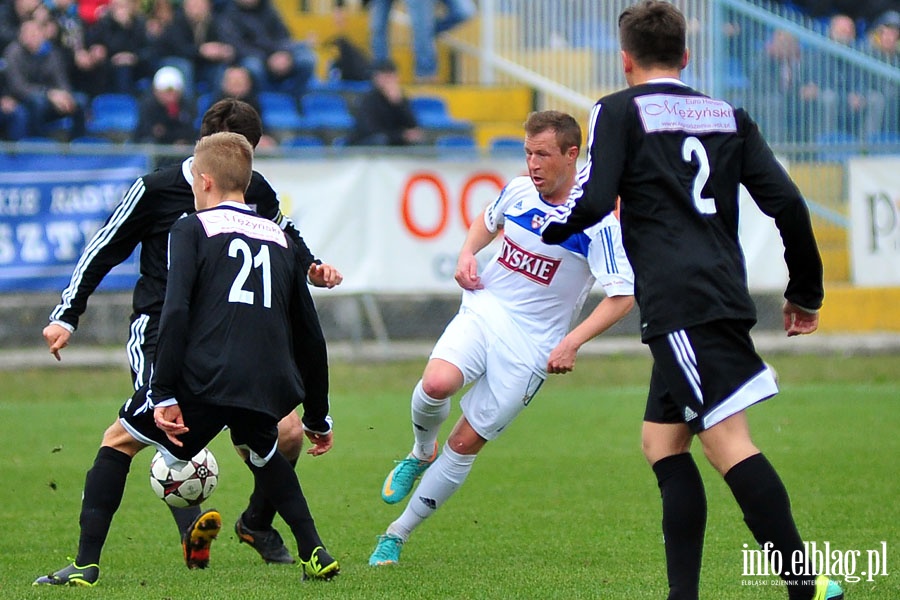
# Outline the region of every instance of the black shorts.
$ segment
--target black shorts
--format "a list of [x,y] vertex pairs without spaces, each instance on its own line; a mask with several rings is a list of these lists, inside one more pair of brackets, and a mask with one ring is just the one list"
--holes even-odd
[[165,456],[181,460],[188,460],[204,449],[227,425],[234,445],[249,450],[251,461],[258,466],[264,465],[277,449],[277,419],[264,413],[243,408],[221,406],[194,401],[180,404],[185,424],[190,430],[177,438],[183,443],[182,447],[177,446],[168,439],[163,431],[156,426],[152,409],[146,399],[147,386],[142,386],[120,409],[119,418],[126,430],[137,440],[145,444],[154,446]]
[[131,371],[134,389],[137,390],[142,386],[149,383],[157,345],[160,313],[151,314],[132,314],[129,330],[129,336],[126,346],[126,351]]
[[756,352],[749,334],[753,322],[724,320],[704,324],[653,338],[647,342],[654,360],[644,420],[655,423],[686,423],[694,433],[703,431],[756,403],[774,395],[779,391],[773,373]]

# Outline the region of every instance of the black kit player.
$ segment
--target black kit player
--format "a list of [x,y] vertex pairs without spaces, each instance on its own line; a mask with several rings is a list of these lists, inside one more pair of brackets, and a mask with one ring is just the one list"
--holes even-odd
[[[43,334],[52,354],[59,359],[86,308],[88,298],[111,269],[125,260],[140,243],[140,275],[133,293],[133,311],[127,348],[136,396],[141,396],[149,382],[156,354],[159,319],[165,295],[167,268],[167,242],[169,229],[181,217],[194,212],[190,167],[192,159],[188,157],[183,163],[167,166],[138,178],[82,253],[59,305],[54,308]],[[315,259],[291,221],[281,213],[276,193],[262,175],[254,171],[246,195],[247,203],[261,215],[279,224],[300,248],[299,257],[312,285],[331,288],[340,283],[342,278],[336,269]],[[262,494],[253,492],[247,509],[234,525],[238,538],[254,547],[266,562],[293,563],[293,558],[272,526],[275,510]],[[327,350],[314,304],[307,290],[307,334],[294,350],[302,357],[301,370],[308,398],[327,402],[328,392]],[[216,511],[202,512],[199,506],[172,510],[180,533],[186,562],[189,568],[205,567],[209,558],[209,542],[222,524]],[[263,133],[259,115],[248,103],[226,98],[211,106],[203,116],[200,135],[229,131],[240,133],[255,147]],[[279,449],[294,465],[300,456],[303,437],[303,426],[298,416],[291,412],[279,425]],[[144,403],[130,400],[124,409],[137,410]]]
[[244,192],[251,178],[253,147],[241,133],[224,132],[202,137],[197,144],[191,170],[197,213],[176,222],[169,233],[170,261],[166,294],[159,324],[157,360],[142,410],[123,412],[106,433],[97,460],[108,464],[88,471],[80,518],[81,533],[76,561],[51,575],[38,578],[33,584],[94,586],[99,578],[99,559],[112,519],[122,499],[131,457],[150,444],[158,448],[170,466],[193,457],[227,426],[233,442],[253,474],[255,488],[265,493],[291,528],[297,542],[304,578],[329,579],[339,572],[339,563],[324,549],[293,467],[278,450],[278,422],[303,400],[305,422],[314,455],[329,451],[333,442],[327,399],[305,400],[299,365],[303,358],[292,350],[307,334],[307,271],[301,267],[300,250],[277,224],[258,215],[244,203]]
[[804,568],[781,574],[791,599],[835,600],[844,597],[838,584],[811,572],[791,511],[788,494],[776,471],[751,440],[745,409],[778,393],[773,373],[757,354],[749,333],[757,317],[746,281],[746,268],[738,237],[739,184],[744,185],[762,211],[774,219],[784,243],[789,276],[782,315],[787,336],[814,333],[823,296],[823,270],[805,201],[745,111],[687,87],[678,77],[688,62],[684,15],[670,2],[646,0],[624,10],[619,19],[622,62],[629,88],[601,98],[590,113],[589,157],[579,177],[580,191],[576,191],[567,206],[549,219],[542,233],[546,242],[558,243],[604,218],[621,198],[620,214],[624,245],[636,276],[635,296],[640,308],[642,340],[649,346],[654,360],[642,432],[642,447],[660,485],[670,600],[697,599],[707,511],[703,481],[690,452],[691,439],[697,435],[711,464],[724,478],[744,514],[744,520],[760,545],[767,544],[787,562],[803,556]]

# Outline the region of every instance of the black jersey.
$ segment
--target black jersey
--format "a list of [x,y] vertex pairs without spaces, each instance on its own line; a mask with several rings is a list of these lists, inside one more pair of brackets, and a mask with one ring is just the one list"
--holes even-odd
[[157,357],[151,384],[151,396],[154,403],[175,397],[180,403],[199,403],[243,408],[265,413],[279,419],[295,408],[303,398],[303,386],[293,350],[294,332],[303,330],[299,325],[305,317],[303,291],[306,287],[306,273],[295,256],[296,247],[276,224],[255,214],[248,207],[235,203],[224,203],[180,220],[172,227],[169,238],[170,258],[165,303],[161,314]]
[[819,309],[823,298],[823,271],[808,212],[800,192],[776,159],[751,118],[742,110],[706,96],[674,79],[660,79],[606,96],[595,105],[590,118],[588,162],[581,171],[571,211],[564,223],[548,223],[543,233],[545,241],[557,243],[595,223],[614,209],[619,196],[624,247],[636,275],[635,296],[641,310],[641,332],[643,340],[718,319],[756,319],[755,307],[747,287],[746,268],[738,237],[739,186],[743,183],[761,210],[775,220],[784,244],[789,277],[785,298],[802,308]]
[[[172,225],[181,217],[194,212],[194,207],[189,158],[182,163],[165,167],[137,179],[103,225],[86,246],[75,268],[69,284],[62,293],[61,301],[51,313],[50,319],[62,321],[76,328],[80,317],[85,311],[88,298],[110,270],[128,258],[140,243],[140,276],[135,286],[133,296],[134,313],[158,315],[164,301],[167,270],[167,236]],[[245,196],[248,204],[262,216],[279,224],[299,246],[302,263],[307,269],[315,260],[291,221],[281,213],[276,193],[262,175],[254,171],[250,185]]]

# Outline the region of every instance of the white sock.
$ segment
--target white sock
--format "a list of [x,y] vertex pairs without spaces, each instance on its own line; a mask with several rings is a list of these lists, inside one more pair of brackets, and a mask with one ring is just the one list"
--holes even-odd
[[462,455],[452,450],[445,444],[442,452],[437,459],[424,474],[418,486],[414,491],[404,511],[399,518],[388,527],[387,532],[400,537],[405,541],[416,527],[438,509],[464,482],[478,454]]
[[450,412],[450,404],[449,399],[438,399],[430,397],[424,392],[421,379],[412,392],[411,407],[411,416],[415,441],[412,452],[415,457],[421,459],[430,459],[434,453],[435,445],[441,426],[448,417]]

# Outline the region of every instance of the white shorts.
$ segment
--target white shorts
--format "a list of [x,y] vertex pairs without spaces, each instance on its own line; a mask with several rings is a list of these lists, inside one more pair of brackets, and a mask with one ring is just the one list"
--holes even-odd
[[522,360],[521,356],[532,354],[528,352],[518,353],[507,347],[476,313],[463,309],[448,325],[434,347],[430,357],[444,360],[458,367],[464,376],[465,384],[473,383],[461,400],[462,411],[469,423],[480,436],[488,440],[495,439],[530,402],[537,392],[547,376],[537,372],[534,366]]

